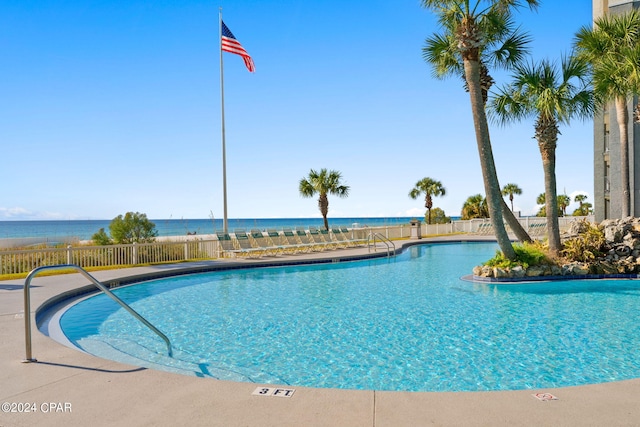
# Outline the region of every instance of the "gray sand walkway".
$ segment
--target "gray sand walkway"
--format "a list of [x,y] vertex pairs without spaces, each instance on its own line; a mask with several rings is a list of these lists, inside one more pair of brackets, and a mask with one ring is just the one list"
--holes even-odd
[[[22,280],[0,281],[0,427],[19,426],[223,426],[371,426],[379,427],[426,426],[640,426],[640,379],[620,382],[568,388],[501,392],[419,393],[318,389],[284,386],[295,391],[292,397],[261,396],[253,394],[259,384],[230,382],[184,376],[126,365],[97,358],[61,345],[33,328],[33,355],[39,363],[21,363],[25,353]],[[40,305],[52,296],[88,284],[79,274],[35,278],[32,284],[31,317]],[[102,281],[122,277],[156,272],[163,269],[185,267],[181,265],[149,267],[95,272],[94,276]],[[533,397],[534,393],[552,393],[558,400],[541,401]],[[312,255],[336,257],[336,252]],[[355,249],[348,253],[362,253],[364,249]],[[237,261],[243,263],[261,261]]]

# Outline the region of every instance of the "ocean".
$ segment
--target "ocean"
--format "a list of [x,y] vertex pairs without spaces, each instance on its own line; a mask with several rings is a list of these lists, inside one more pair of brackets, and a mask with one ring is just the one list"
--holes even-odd
[[[102,228],[108,233],[111,220],[48,220],[46,221],[0,221],[0,239],[35,238],[50,242],[57,239],[66,241],[73,240],[90,240],[92,235]],[[223,219],[150,219],[155,225],[159,236],[177,236],[191,234],[212,234],[223,229]],[[259,229],[263,231],[269,228],[277,229],[314,226],[319,227],[323,226],[323,218],[258,218],[252,219],[246,218],[244,219],[228,219],[228,228],[230,232],[237,228],[241,228],[246,230]],[[408,224],[412,218],[408,217],[339,218],[328,217],[329,226],[337,225],[350,227],[359,226],[378,226]]]

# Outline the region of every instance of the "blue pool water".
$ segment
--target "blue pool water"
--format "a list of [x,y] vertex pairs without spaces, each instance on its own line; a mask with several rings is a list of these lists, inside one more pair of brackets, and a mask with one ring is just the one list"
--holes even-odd
[[464,282],[459,278],[495,253],[495,243],[467,243],[459,244],[426,244],[412,247],[395,258],[344,263],[228,271],[169,278],[117,289],[116,293],[169,337],[174,347],[173,359],[166,356],[166,344],[104,295],[93,296],[73,306],[61,316],[60,324],[68,340],[86,351],[102,357],[146,367],[169,370],[185,374],[231,380],[334,388],[418,391],[464,391],[528,389],[580,385],[640,377],[640,318],[640,282],[632,280],[569,281],[508,285],[483,284]]

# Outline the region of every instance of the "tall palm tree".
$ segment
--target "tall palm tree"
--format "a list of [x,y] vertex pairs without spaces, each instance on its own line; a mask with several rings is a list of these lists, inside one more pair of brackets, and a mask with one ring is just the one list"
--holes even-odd
[[513,201],[514,199],[514,195],[521,195],[523,191],[519,188],[517,184],[511,183],[507,183],[502,189],[502,195],[505,196],[509,195],[509,199],[511,204],[511,211],[515,210],[514,209]]
[[[524,56],[528,51],[526,47],[530,40],[528,35],[513,30],[514,26],[508,13],[507,15],[491,23],[489,31],[485,31],[485,45],[480,54],[480,88],[482,96],[483,106],[487,102],[489,90],[495,82],[491,76],[488,66],[508,69],[523,60]],[[455,20],[440,19],[443,27],[450,26],[443,35],[437,35],[427,39],[423,54],[425,60],[434,66],[434,75],[439,78],[449,75],[460,75],[464,82],[465,91],[469,92],[465,76],[464,64],[460,57],[458,39],[455,35],[456,31]],[[523,242],[532,242],[531,238],[501,196],[500,201],[503,218],[519,240]],[[476,2],[476,10],[481,2]],[[505,5],[507,7],[515,5]]]
[[312,197],[317,194],[319,195],[318,202],[318,206],[323,217],[325,229],[329,229],[328,221],[327,219],[329,203],[327,195],[330,194],[340,197],[347,197],[349,192],[349,186],[343,185],[341,182],[342,177],[340,172],[333,170],[329,171],[323,168],[318,172],[311,168],[308,178],[302,178],[299,183],[299,191],[302,197]]
[[568,124],[572,118],[590,118],[593,113],[593,98],[588,86],[588,63],[570,54],[562,58],[560,68],[554,63],[544,60],[539,63],[526,63],[516,67],[512,83],[500,89],[498,93],[491,101],[491,114],[502,124],[518,121],[530,117],[536,117],[534,129],[542,160],[544,175],[549,249],[552,255],[557,255],[561,248],[560,234],[557,209],[553,205],[557,198],[555,167],[556,163],[556,148],[560,124]]
[[467,220],[477,218],[488,218],[489,216],[486,199],[481,194],[477,194],[468,197],[464,203],[461,212],[461,220]]
[[614,102],[620,137],[621,185],[623,194],[621,208],[622,218],[630,216],[629,136],[628,137],[629,115],[627,100],[630,96],[639,94],[640,88],[640,50],[638,46],[640,42],[640,11],[634,10],[626,13],[618,15],[606,14],[595,20],[593,28],[585,26],[581,28],[577,34],[575,43],[578,54],[590,61],[593,73],[593,85],[595,94],[602,103]]
[[515,35],[511,18],[513,10],[526,4],[534,10],[538,5],[538,0],[422,0],[423,6],[437,14],[443,31],[441,35],[434,35],[426,40],[426,46],[423,51],[425,59],[433,66],[435,76],[442,77],[462,72],[465,82],[465,87],[469,94],[484,185],[491,222],[500,248],[506,258],[515,260],[515,253],[508,236],[503,220],[502,208],[504,204],[494,162],[485,109],[488,89],[493,82],[488,67],[504,65],[518,61],[523,39]]
[[427,223],[431,225],[431,210],[433,206],[433,197],[442,196],[446,195],[446,190],[440,181],[434,180],[428,177],[426,177],[417,182],[413,189],[409,193],[409,197],[415,200],[422,194],[425,193],[425,205],[428,213],[427,218]]

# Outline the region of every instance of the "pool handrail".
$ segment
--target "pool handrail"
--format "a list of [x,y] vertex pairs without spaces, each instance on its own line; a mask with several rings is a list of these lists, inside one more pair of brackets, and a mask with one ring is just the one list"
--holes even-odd
[[370,232],[367,240],[367,244],[369,252],[370,254],[372,244],[375,252],[377,248],[376,243],[377,239],[382,242],[386,246],[387,250],[387,257],[389,257],[396,254],[396,247],[394,243],[389,239],[383,235],[379,233],[375,232]]
[[164,340],[167,346],[168,356],[172,358],[172,347],[168,337],[123,301],[114,294],[103,284],[96,279],[80,266],[73,264],[42,266],[34,269],[26,276],[24,287],[24,307],[25,329],[26,358],[22,361],[26,363],[38,361],[32,357],[31,328],[30,299],[30,284],[33,277],[43,270],[64,269],[75,269],[102,291],[160,337]]

